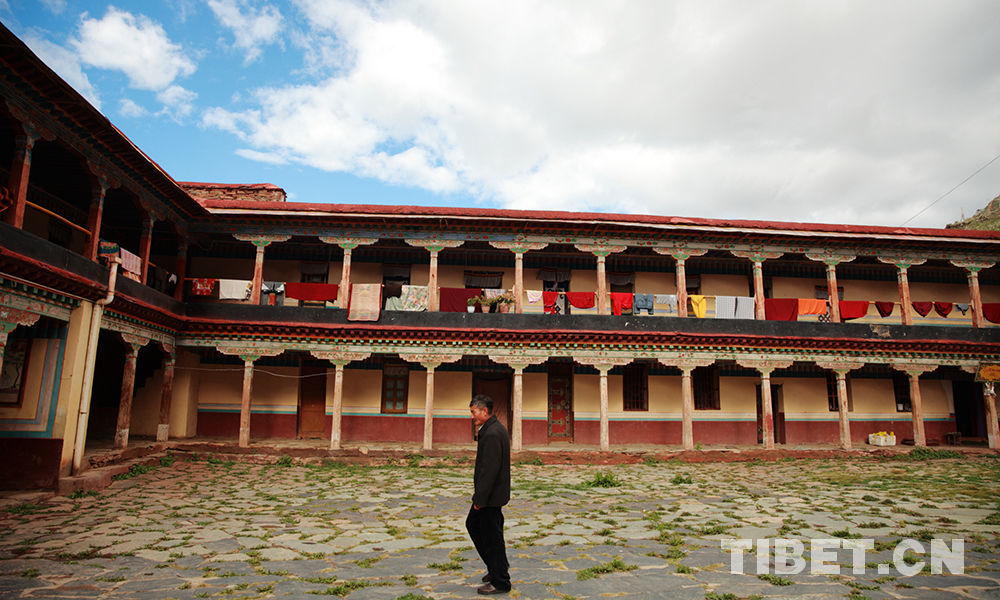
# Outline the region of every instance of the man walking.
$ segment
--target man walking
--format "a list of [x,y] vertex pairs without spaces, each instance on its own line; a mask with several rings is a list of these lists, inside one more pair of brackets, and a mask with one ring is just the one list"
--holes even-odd
[[500,594],[509,592],[511,588],[503,531],[504,518],[501,509],[510,500],[510,447],[508,434],[505,428],[493,415],[493,399],[484,395],[476,395],[470,403],[470,410],[474,424],[478,427],[478,443],[474,476],[474,493],[466,527],[478,553],[487,567],[487,573],[483,578],[484,585],[477,588],[478,594]]

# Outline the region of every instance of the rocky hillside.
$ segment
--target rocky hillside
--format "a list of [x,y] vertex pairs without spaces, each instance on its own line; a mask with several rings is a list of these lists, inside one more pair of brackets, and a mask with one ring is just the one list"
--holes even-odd
[[998,196],[972,216],[964,220],[949,224],[946,228],[987,230],[1000,230],[1000,196]]

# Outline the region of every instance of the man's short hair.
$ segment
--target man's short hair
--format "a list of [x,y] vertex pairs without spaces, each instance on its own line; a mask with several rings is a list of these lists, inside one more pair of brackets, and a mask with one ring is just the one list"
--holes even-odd
[[485,407],[489,415],[493,415],[493,399],[489,396],[482,394],[476,394],[470,402],[470,407],[476,406],[479,407]]

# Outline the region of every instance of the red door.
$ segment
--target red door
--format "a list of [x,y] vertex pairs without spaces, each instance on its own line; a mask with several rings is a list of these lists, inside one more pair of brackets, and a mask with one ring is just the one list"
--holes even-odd
[[554,363],[550,362],[548,370],[548,435],[549,441],[564,441],[571,442],[573,438],[573,413],[572,394],[573,368],[571,363]]
[[326,379],[325,375],[327,370],[325,365],[313,363],[302,364],[301,370],[299,408],[298,413],[298,438],[324,438],[326,421]]

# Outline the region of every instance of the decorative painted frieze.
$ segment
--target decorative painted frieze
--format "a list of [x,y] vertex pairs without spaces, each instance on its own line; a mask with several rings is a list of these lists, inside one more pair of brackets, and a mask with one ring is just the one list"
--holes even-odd
[[273,243],[278,243],[285,242],[291,239],[291,235],[273,234],[253,234],[238,233],[232,235],[237,240],[251,243],[258,248],[264,248]]
[[624,245],[614,245],[605,240],[592,244],[576,244],[575,246],[579,251],[593,254],[599,258],[605,258],[611,254],[623,252],[628,248]]
[[498,249],[509,250],[514,253],[522,255],[527,252],[533,250],[541,250],[548,246],[548,242],[531,242],[523,240],[515,241],[489,241],[491,246]]
[[415,247],[422,247],[432,253],[438,253],[447,248],[456,248],[464,244],[464,240],[447,239],[439,238],[434,239],[428,238],[408,238],[404,240],[409,245]]
[[829,267],[834,267],[840,263],[851,262],[857,258],[857,254],[846,254],[840,251],[827,249],[822,249],[818,251],[805,252],[805,255],[807,259],[823,263]]
[[371,352],[323,351],[311,351],[310,354],[316,358],[323,360],[327,360],[335,366],[342,368],[353,362],[363,361],[371,356]]
[[262,357],[271,357],[279,355],[284,352],[284,348],[269,348],[253,345],[249,346],[217,346],[216,348],[221,354],[232,356],[237,356],[246,363],[253,363]]
[[362,245],[371,245],[378,241],[377,238],[355,237],[348,237],[338,236],[334,237],[328,236],[320,236],[319,240],[325,243],[338,246],[345,251],[354,249]]

